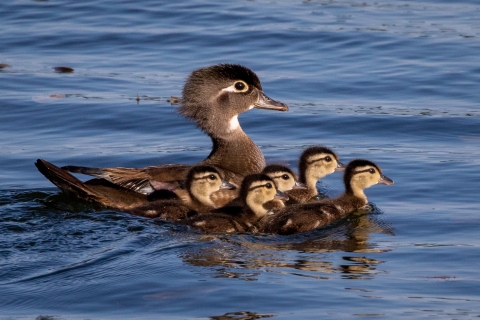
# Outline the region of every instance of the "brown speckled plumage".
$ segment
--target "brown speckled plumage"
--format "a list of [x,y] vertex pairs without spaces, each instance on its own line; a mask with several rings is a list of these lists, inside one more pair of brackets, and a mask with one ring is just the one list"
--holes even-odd
[[355,210],[364,206],[369,203],[362,190],[378,183],[383,184],[391,184],[394,182],[381,174],[381,170],[378,166],[367,160],[358,159],[349,163],[345,171],[344,179],[345,189],[345,193],[337,199],[333,199],[323,200],[319,202],[291,205],[276,214],[269,216],[258,225],[259,231],[266,233],[289,234],[309,231],[324,226],[344,217]]

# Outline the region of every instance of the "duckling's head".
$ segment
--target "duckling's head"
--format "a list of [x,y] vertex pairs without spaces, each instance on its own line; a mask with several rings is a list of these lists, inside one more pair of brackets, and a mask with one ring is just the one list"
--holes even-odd
[[293,189],[302,188],[307,188],[304,184],[299,182],[296,174],[289,168],[283,165],[276,164],[272,164],[267,166],[263,169],[262,173],[267,175],[275,182],[277,189],[283,192]]
[[288,197],[280,191],[277,190],[275,183],[270,177],[264,174],[253,174],[245,177],[242,183],[240,191],[240,199],[254,212],[256,216],[260,218],[266,215],[269,210],[263,206],[265,203],[274,199],[284,200],[288,200]]
[[287,106],[281,102],[277,102],[269,98],[263,93],[259,78],[254,72],[244,66],[231,64],[220,64],[199,69],[192,72],[184,85],[182,101],[179,110],[180,113],[196,122],[197,126],[211,136],[219,137],[233,132],[240,128],[238,120],[238,115],[250,109],[255,108],[284,111],[289,110]]
[[300,181],[303,183],[307,183],[309,187],[314,187],[317,181],[318,180],[336,171],[344,171],[344,165],[340,163],[337,154],[330,149],[322,146],[313,146],[306,149],[302,154],[299,161],[299,165]]
[[195,199],[205,205],[208,205],[214,207],[214,205],[210,197],[212,193],[221,189],[235,189],[235,186],[222,180],[222,177],[220,173],[215,167],[206,165],[197,165],[190,169],[187,175],[186,184],[186,188],[191,197]]
[[382,174],[382,169],[374,163],[370,161],[361,159],[357,159],[350,162],[347,166],[345,170],[344,178],[344,182],[346,190],[346,193],[353,194],[357,196],[365,197],[363,191],[363,190],[372,186],[376,184],[384,184],[389,185],[395,183],[391,179]]

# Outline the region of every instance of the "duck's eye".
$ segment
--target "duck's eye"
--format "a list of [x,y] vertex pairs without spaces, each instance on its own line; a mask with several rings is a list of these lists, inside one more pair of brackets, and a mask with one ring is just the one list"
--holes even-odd
[[237,90],[239,92],[244,92],[248,90],[248,87],[246,83],[242,81],[238,81],[236,82],[235,82],[234,86],[235,90]]
[[369,169],[369,173],[374,174],[375,173],[375,169],[371,168]]
[[326,156],[325,159],[326,162],[331,162],[332,160],[333,159],[329,156]]
[[272,188],[272,184],[270,183],[268,183],[264,186],[268,189],[271,189]]
[[210,174],[208,178],[211,180],[216,180],[217,178],[214,174]]
[[281,178],[285,180],[288,180],[289,178],[290,177],[286,174],[283,174]]

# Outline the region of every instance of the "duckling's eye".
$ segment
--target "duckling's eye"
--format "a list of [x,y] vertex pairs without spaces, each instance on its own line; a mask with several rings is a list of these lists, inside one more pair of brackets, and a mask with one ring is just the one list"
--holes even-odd
[[371,168],[370,168],[368,172],[372,174],[376,173],[375,172],[375,169]]
[[235,90],[237,90],[239,92],[244,92],[248,90],[248,86],[245,82],[241,81],[236,81],[238,82],[235,82],[234,86]]
[[213,174],[211,174],[211,176],[210,174],[208,178],[211,180],[215,180],[218,178]]
[[286,174],[283,174],[281,178],[285,180],[288,180],[289,178],[290,177]]
[[325,159],[326,162],[331,162],[332,160],[333,159],[329,156],[326,156]]
[[271,189],[272,188],[272,184],[270,183],[268,183],[264,186],[268,189]]

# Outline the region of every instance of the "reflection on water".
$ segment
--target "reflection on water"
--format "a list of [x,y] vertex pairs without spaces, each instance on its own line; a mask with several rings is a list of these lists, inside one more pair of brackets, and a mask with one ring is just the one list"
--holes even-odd
[[[319,279],[329,279],[332,274],[341,274],[344,279],[371,279],[373,275],[386,272],[377,268],[383,261],[378,260],[364,256],[343,256],[343,263],[336,265],[331,260],[330,252],[374,253],[390,251],[387,249],[379,249],[369,243],[371,233],[383,233],[393,236],[392,226],[382,220],[376,212],[368,211],[357,211],[347,218],[326,228],[307,233],[290,236],[241,234],[235,235],[205,235],[201,237],[205,241],[203,245],[182,253],[181,258],[188,264],[201,267],[210,267],[214,272],[213,277],[236,278],[249,281],[255,281],[262,272],[288,274]],[[371,209],[376,210],[373,205]]]
[[276,316],[273,314],[261,314],[253,312],[244,311],[241,311],[237,312],[230,312],[223,314],[225,315],[217,316],[211,316],[210,319],[215,320],[252,320],[266,318],[270,318]]

